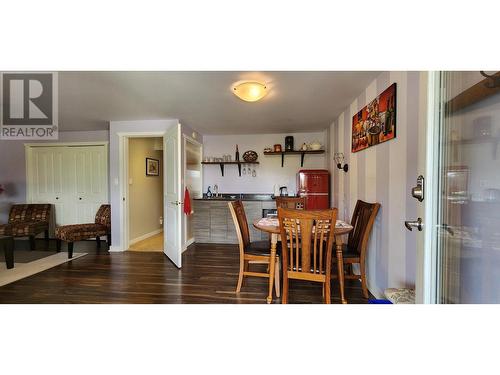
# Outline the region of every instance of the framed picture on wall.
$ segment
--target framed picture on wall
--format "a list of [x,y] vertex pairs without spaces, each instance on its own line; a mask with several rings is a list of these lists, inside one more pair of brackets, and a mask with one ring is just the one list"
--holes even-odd
[[146,158],[146,176],[159,176],[160,172],[159,164],[159,160],[157,159],[150,158]]
[[375,145],[394,139],[396,136],[396,83],[394,83],[352,117],[352,152],[354,153]]

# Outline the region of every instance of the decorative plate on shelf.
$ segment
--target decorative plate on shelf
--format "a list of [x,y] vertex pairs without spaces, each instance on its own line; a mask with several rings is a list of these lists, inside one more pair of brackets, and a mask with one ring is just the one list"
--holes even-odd
[[257,161],[258,157],[258,154],[254,151],[251,150],[244,152],[243,156],[243,160],[247,162],[253,162]]

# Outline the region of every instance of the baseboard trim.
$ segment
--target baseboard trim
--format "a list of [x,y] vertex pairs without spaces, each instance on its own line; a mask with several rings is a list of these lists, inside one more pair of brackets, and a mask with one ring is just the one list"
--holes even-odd
[[385,299],[385,296],[382,290],[375,286],[371,286],[368,282],[368,284],[367,286],[370,293],[376,297],[374,298],[381,299]]
[[138,237],[129,241],[129,245],[132,245],[136,243],[146,239],[150,237],[154,236],[163,232],[163,229],[158,229],[156,230]]
[[109,252],[124,252],[125,250],[120,247],[112,246],[111,246],[108,251]]
[[186,251],[189,246],[195,242],[195,241],[194,237],[186,241],[186,243],[185,243],[183,248],[183,252]]

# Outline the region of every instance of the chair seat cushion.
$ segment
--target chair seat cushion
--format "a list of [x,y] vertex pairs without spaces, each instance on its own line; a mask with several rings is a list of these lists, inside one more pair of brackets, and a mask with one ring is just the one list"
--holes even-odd
[[[253,255],[269,255],[271,250],[270,249],[271,246],[269,241],[265,240],[263,241],[259,241],[251,242],[245,249],[245,253]],[[279,242],[277,245],[277,253],[279,252],[281,248],[281,244]]]
[[10,235],[11,233],[11,225],[7,224],[0,224],[0,235],[6,236],[4,235]]
[[68,242],[72,242],[79,241],[99,236],[104,236],[108,235],[109,231],[107,227],[101,224],[89,223],[87,224],[82,224],[68,225],[57,227],[55,233],[56,238]]
[[23,222],[14,222],[9,224],[10,228],[10,235],[15,237],[34,236],[48,229],[48,223],[44,221],[27,221]]

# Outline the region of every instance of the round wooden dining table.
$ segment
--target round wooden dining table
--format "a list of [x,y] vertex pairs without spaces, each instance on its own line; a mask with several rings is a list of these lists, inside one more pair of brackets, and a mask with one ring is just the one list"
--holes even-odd
[[[341,303],[345,304],[347,303],[344,292],[344,280],[343,257],[342,251],[343,245],[341,237],[351,232],[353,228],[350,224],[337,220],[335,231],[336,254]],[[280,239],[280,228],[277,219],[273,220],[264,218],[254,220],[253,225],[256,229],[269,233],[271,237],[270,259],[275,259],[277,250],[277,244]],[[266,299],[268,304],[272,302],[273,292],[273,284],[275,269],[275,262],[271,262],[269,268],[270,276],[269,289],[269,293]]]

